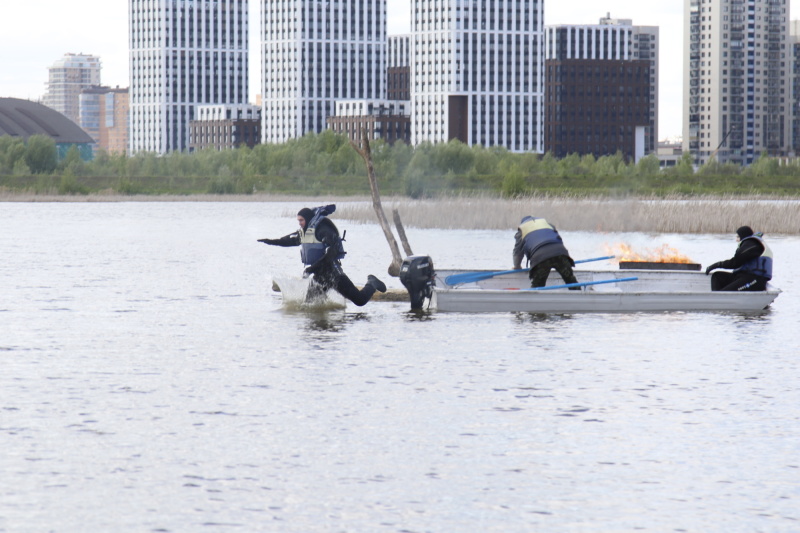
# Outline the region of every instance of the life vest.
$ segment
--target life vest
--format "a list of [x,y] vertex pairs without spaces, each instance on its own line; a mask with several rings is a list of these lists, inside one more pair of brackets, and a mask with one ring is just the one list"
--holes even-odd
[[752,274],[762,277],[768,280],[772,280],[772,275],[773,255],[771,250],[759,235],[753,235],[742,240],[742,243],[748,239],[755,239],[763,245],[765,251],[759,257],[752,259],[734,271]]
[[[530,260],[538,249],[547,244],[564,244],[560,236],[553,226],[548,223],[544,218],[536,218],[528,216],[522,219],[519,229],[521,233],[521,238],[524,242],[524,251]],[[564,252],[566,255],[566,248]]]
[[[327,247],[325,243],[317,239],[316,234],[316,228],[321,221],[329,214],[334,213],[336,205],[329,205],[315,208],[315,213],[311,220],[306,222],[306,226],[304,230],[299,230],[301,259],[304,265],[308,266],[314,264],[324,256]],[[335,259],[340,260],[344,257],[346,253],[343,246],[343,239],[337,236],[337,241],[338,253]]]

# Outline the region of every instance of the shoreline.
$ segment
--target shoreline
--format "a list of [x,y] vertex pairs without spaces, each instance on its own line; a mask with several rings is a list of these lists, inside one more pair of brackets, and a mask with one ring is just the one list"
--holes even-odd
[[[397,210],[405,227],[422,229],[501,230],[517,227],[521,217],[528,215],[544,218],[563,231],[630,232],[696,234],[728,234],[744,224],[768,235],[800,235],[800,199],[783,196],[732,196],[610,197],[551,196],[547,195],[519,198],[505,198],[497,196],[464,194],[457,196],[415,200],[407,197],[383,197],[382,203],[385,214],[391,220],[393,210]],[[109,194],[79,196],[11,194],[0,192],[0,203],[162,203],[179,202],[276,203],[318,205],[325,203],[341,204],[333,218],[367,224],[378,223],[370,196],[329,196],[274,194],[228,195],[140,195],[132,196]],[[289,208],[282,216],[292,216]]]
[[[373,202],[369,194],[337,196],[333,195],[278,193],[229,194],[144,194],[128,195],[116,193],[94,193],[83,195],[41,194],[0,190],[0,203],[84,203],[147,202],[290,202],[305,201],[325,203],[342,202]],[[652,202],[667,201],[773,201],[800,202],[800,197],[776,194],[772,195],[742,195],[727,193],[715,195],[690,195],[676,194],[667,196],[641,195],[622,196],[579,194],[566,193],[562,194],[545,193],[526,196],[508,197],[477,192],[416,199],[406,196],[382,195],[381,202],[411,203],[465,201],[487,201],[514,202],[530,200],[611,202],[634,201],[648,201]]]
[[371,201],[370,197],[366,196],[346,197],[325,197],[310,195],[268,194],[228,194],[224,195],[206,194],[180,195],[175,194],[163,195],[133,195],[109,194],[69,195],[42,195],[27,193],[13,193],[7,192],[0,192],[0,203],[94,203],[149,202],[286,202],[305,201],[332,202],[363,201]]

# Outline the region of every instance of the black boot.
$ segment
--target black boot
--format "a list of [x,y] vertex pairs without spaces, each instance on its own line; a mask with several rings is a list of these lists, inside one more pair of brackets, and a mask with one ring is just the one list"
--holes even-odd
[[386,284],[373,275],[368,275],[368,280],[367,285],[370,285],[375,288],[375,290],[380,292],[385,293],[387,289]]

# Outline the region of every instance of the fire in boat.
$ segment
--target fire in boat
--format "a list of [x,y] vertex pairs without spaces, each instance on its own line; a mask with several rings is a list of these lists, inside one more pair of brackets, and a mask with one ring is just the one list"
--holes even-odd
[[620,270],[636,269],[647,270],[680,270],[699,271],[702,266],[675,248],[664,243],[659,247],[646,249],[639,252],[627,243],[617,243],[604,246],[610,255],[614,255],[618,260]]

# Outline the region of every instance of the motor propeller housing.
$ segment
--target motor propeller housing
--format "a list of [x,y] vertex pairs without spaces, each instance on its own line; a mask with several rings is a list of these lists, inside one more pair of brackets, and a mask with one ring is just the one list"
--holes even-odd
[[415,256],[406,257],[401,265],[399,277],[402,283],[409,293],[412,310],[422,309],[422,307],[426,298],[430,299],[432,295],[435,273],[432,259],[428,256]]

